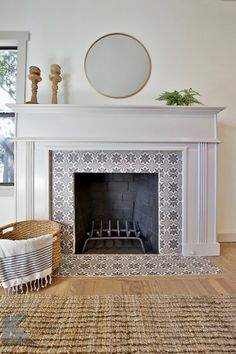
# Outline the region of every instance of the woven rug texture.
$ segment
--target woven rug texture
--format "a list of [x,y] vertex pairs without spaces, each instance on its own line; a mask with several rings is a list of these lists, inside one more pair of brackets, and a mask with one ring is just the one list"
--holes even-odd
[[188,257],[167,255],[163,256],[150,254],[136,254],[122,255],[118,254],[114,255],[91,254],[89,255],[85,254],[75,255],[71,254],[69,255],[62,255],[59,268],[54,274],[56,276],[118,276],[139,276],[156,275],[160,276],[171,275],[195,275],[222,274],[221,270],[206,257],[192,256]]
[[[98,354],[102,353],[115,354],[198,353],[236,353],[236,296],[205,296],[195,297],[185,296],[153,295],[97,296],[75,297],[62,297],[34,295],[0,296],[1,333],[0,346],[0,353],[54,353],[89,353]],[[6,331],[3,327],[6,316],[13,318],[20,314],[25,315],[19,326],[33,342],[7,345]]]

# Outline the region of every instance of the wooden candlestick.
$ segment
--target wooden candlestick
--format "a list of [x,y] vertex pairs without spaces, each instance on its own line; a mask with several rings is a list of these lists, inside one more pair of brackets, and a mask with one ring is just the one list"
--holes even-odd
[[52,82],[52,104],[57,104],[57,98],[58,84],[61,80],[62,82],[62,77],[60,76],[61,72],[61,69],[59,65],[57,64],[52,64],[51,67],[51,75],[50,73],[49,78]]
[[25,103],[35,104],[39,103],[37,101],[38,81],[39,83],[42,79],[40,75],[41,72],[39,68],[35,66],[30,66],[29,71],[28,79],[32,82],[31,87],[32,94],[31,96],[31,100]]

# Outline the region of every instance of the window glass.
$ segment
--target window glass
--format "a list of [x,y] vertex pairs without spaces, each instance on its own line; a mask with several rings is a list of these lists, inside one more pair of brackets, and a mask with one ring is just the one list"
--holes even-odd
[[0,47],[0,184],[13,184],[14,180],[14,148],[13,144],[12,139],[15,135],[15,118],[14,114],[9,112],[9,108],[5,105],[8,103],[15,103],[16,99],[16,86],[17,64],[17,47]]
[[2,113],[0,117],[0,184],[13,184],[14,180],[14,145],[12,139],[15,134],[15,118],[14,114],[10,113]]

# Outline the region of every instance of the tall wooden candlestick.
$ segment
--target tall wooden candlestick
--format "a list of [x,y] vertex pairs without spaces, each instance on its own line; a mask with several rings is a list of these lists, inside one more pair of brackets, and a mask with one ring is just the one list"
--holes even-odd
[[51,75],[50,73],[49,78],[52,82],[52,104],[57,104],[57,98],[58,84],[61,80],[62,82],[62,77],[60,76],[61,72],[61,69],[59,65],[57,64],[52,64],[51,67]]
[[40,75],[41,72],[39,67],[34,66],[30,66],[29,71],[28,79],[32,82],[31,87],[31,100],[25,103],[35,104],[39,103],[37,101],[38,81],[39,83],[42,79]]

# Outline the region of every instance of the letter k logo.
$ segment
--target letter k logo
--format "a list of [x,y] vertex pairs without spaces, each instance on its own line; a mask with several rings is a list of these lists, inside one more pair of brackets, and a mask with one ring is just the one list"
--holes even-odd
[[15,314],[17,315],[12,315],[4,316],[2,322],[2,334],[1,339],[3,344],[8,345],[33,345],[34,343],[32,339],[25,333],[23,328],[17,326],[28,316],[25,314]]

